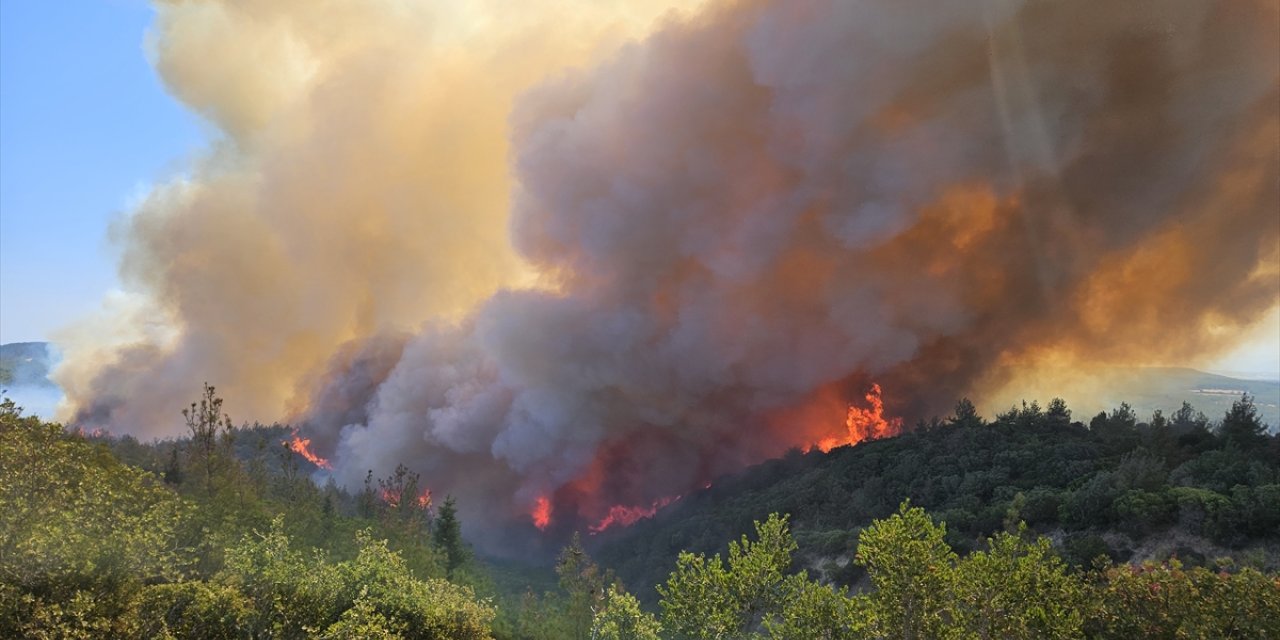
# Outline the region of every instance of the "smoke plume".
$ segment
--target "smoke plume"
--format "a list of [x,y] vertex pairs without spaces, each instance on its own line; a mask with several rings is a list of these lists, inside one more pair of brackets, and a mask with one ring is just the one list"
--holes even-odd
[[395,2],[192,2],[161,6],[155,37],[156,64],[175,92],[227,134],[187,178],[158,188],[123,225],[124,277],[146,296],[171,333],[69,361],[60,374],[76,418],[139,433],[165,425],[202,379],[218,385],[238,415],[293,418],[348,486],[405,461],[437,495],[457,494],[466,516],[487,523],[524,522],[536,511],[552,527],[583,528],[633,508],[642,511],[753,461],[842,435],[874,381],[883,387],[886,413],[907,419],[945,413],[960,395],[990,396],[1023,371],[1076,371],[1095,365],[1179,362],[1231,346],[1233,334],[1264,316],[1280,299],[1280,8],[1276,0],[1061,1],[764,0],[717,3],[656,21],[574,12],[452,16]]

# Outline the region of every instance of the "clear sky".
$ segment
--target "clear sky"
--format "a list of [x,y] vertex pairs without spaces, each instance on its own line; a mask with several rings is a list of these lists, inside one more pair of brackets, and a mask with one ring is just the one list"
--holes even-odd
[[145,56],[143,35],[154,13],[143,0],[0,0],[0,342],[44,340],[55,330],[95,309],[107,291],[116,286],[115,261],[107,241],[107,225],[146,184],[173,174],[205,138],[199,120],[168,96]]
[[[115,258],[106,238],[110,222],[149,184],[175,174],[207,137],[200,120],[167,95],[145,55],[144,34],[154,12],[143,0],[0,0],[0,343],[41,340],[95,308],[109,290],[116,287]],[[1187,364],[1210,369],[1280,376],[1280,314],[1272,313],[1235,351],[1218,360]]]

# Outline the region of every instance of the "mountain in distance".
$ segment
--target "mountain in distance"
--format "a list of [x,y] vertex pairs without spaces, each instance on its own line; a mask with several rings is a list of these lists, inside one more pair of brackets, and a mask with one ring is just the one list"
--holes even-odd
[[[1183,367],[1107,367],[1081,375],[1069,385],[1040,384],[1032,378],[1025,387],[1051,389],[1063,398],[1076,413],[1075,418],[1087,424],[1098,411],[1108,411],[1127,402],[1141,420],[1148,420],[1156,409],[1169,416],[1186,401],[1213,420],[1219,419],[1244,392],[1250,394],[1263,420],[1274,430],[1280,428],[1280,380],[1233,377]],[[1005,394],[987,403],[991,414],[1036,398],[1043,407],[1051,397],[1019,396]],[[1081,402],[1079,398],[1088,398],[1088,403]]]

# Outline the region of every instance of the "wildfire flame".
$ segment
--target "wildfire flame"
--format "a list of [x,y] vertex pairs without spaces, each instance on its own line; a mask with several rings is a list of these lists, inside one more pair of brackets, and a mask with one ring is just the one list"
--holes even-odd
[[311,439],[302,437],[295,431],[290,440],[285,443],[291,450],[297,453],[316,466],[325,469],[332,469],[330,462],[326,459],[312,452],[310,448],[311,443]]
[[593,535],[601,532],[614,525],[629,526],[641,519],[651,517],[660,509],[681,498],[681,496],[659,498],[648,507],[615,505],[611,507],[607,515],[595,525],[589,527],[589,533]]
[[534,525],[540,530],[544,530],[549,526],[551,518],[551,505],[549,499],[545,496],[539,496],[530,514]]
[[[400,492],[387,487],[383,487],[379,494],[382,501],[390,507],[395,508],[399,506],[401,502],[401,497]],[[424,488],[414,501],[419,509],[428,509],[432,504],[432,494],[429,488]]]
[[851,405],[847,409],[846,420],[847,436],[844,438],[832,437],[821,439],[806,451],[816,448],[825,453],[839,446],[856,444],[863,441],[896,435],[902,431],[902,418],[895,417],[885,418],[882,390],[879,384],[873,383],[864,397],[870,407],[864,408]]

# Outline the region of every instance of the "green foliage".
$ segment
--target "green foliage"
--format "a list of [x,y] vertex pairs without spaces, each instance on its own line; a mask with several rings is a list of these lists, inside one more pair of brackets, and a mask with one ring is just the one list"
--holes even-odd
[[1078,580],[1067,573],[1066,565],[1053,553],[1049,540],[1044,538],[1029,539],[1023,524],[1013,533],[1001,533],[988,540],[988,549],[972,553],[956,564],[953,575],[950,618],[964,637],[991,638],[1072,638],[1079,637],[1083,619],[1079,609],[1085,602],[1083,589]]
[[876,590],[870,597],[872,607],[876,614],[876,629],[906,638],[922,638],[941,637],[945,625],[946,597],[954,577],[951,569],[957,556],[944,541],[946,530],[945,524],[935,525],[923,509],[910,507],[904,502],[898,512],[886,520],[878,521],[863,531],[859,539],[857,562],[867,568]]
[[952,426],[966,428],[979,427],[985,424],[971,400],[966,397],[958,401],[952,417],[948,419],[948,423]]
[[433,528],[433,540],[437,548],[444,554],[446,562],[446,570],[449,577],[454,577],[455,573],[469,560],[470,554],[462,538],[460,522],[457,517],[455,499],[448,495],[437,513]]
[[1242,448],[1249,448],[1258,446],[1266,440],[1266,426],[1262,421],[1253,399],[1248,393],[1244,393],[1240,400],[1234,402],[1232,406],[1226,413],[1219,428],[1219,435],[1231,445]]
[[[936,524],[923,510],[903,504],[893,516],[876,521],[861,534],[857,558],[867,568],[874,590],[850,597],[801,575],[785,573],[793,547],[783,519],[773,515],[765,524],[756,523],[757,541],[731,545],[748,568],[736,571],[734,562],[685,553],[661,592],[662,626],[672,632],[669,638],[784,638],[791,640],[898,638],[936,639],[1147,638],[1269,638],[1280,632],[1280,578],[1249,569],[1215,572],[1200,568],[1185,572],[1175,560],[1166,565],[1114,566],[1105,560],[1089,573],[1072,572],[1055,553],[1048,539],[1031,535],[1023,524],[989,538],[985,549],[961,558],[944,542],[946,525]],[[626,616],[644,616],[627,601]]]
[[[595,554],[630,586],[662,583],[680,549],[707,555],[723,550],[720,544],[773,512],[791,514],[797,532],[798,556],[837,584],[851,586],[866,576],[861,567],[844,563],[853,546],[847,542],[872,520],[889,517],[904,497],[947,521],[946,543],[961,555],[983,547],[985,539],[1004,529],[1017,495],[1023,495],[1016,516],[1038,532],[1057,531],[1069,561],[1087,566],[1091,559],[1077,554],[1100,552],[1117,560],[1138,549],[1168,553],[1167,538],[1176,538],[1208,555],[1221,554],[1209,547],[1261,549],[1268,567],[1280,563],[1274,544],[1280,542],[1280,522],[1269,486],[1280,484],[1280,435],[1263,435],[1256,446],[1240,447],[1220,431],[1210,432],[1205,416],[1187,404],[1167,418],[1162,413],[1143,424],[1127,405],[1102,414],[1091,430],[1071,420],[1071,410],[1058,398],[1043,408],[1033,401],[1010,409],[990,424],[981,420],[971,403],[959,402],[954,416],[939,428],[832,450],[790,455],[717,480],[712,488],[690,494],[659,516],[602,537]],[[653,603],[647,588],[636,592],[642,602]]]
[[[336,489],[321,490],[305,478],[291,477],[286,463],[280,476],[270,476],[260,456],[245,465],[235,453],[235,435],[257,440],[257,452],[266,450],[261,433],[280,434],[279,428],[235,429],[221,411],[222,402],[207,385],[204,398],[184,413],[193,436],[184,448],[165,443],[149,448],[129,439],[109,440],[67,433],[59,426],[24,417],[11,401],[0,404],[0,521],[0,637],[67,638],[303,638],[307,637],[488,638],[496,610],[470,589],[433,577],[444,573],[442,555],[431,546],[425,502],[413,500],[413,509],[362,522],[336,514]],[[115,447],[156,470],[167,470],[168,484],[151,473],[121,464],[111,451]],[[300,547],[289,531],[299,531],[324,542],[325,550]],[[415,479],[404,474],[406,495],[416,495]]]
[[1181,564],[1174,560],[1166,564],[1145,563],[1140,566],[1116,566],[1097,569],[1090,576],[1093,583],[1086,624],[1090,637],[1129,640],[1136,638],[1271,638],[1280,636],[1280,577],[1264,575],[1254,569],[1244,569],[1234,574],[1223,571],[1216,572],[1200,567],[1185,571]]
[[[420,580],[412,576],[401,555],[389,549],[385,540],[375,540],[367,530],[357,533],[358,554],[354,560],[330,563],[317,551],[308,556],[292,548],[278,517],[269,532],[244,538],[241,544],[227,551],[226,569],[216,578],[219,582],[233,586],[249,597],[262,617],[258,628],[273,637],[301,638],[336,625],[342,634],[374,624],[403,638],[486,638],[495,612],[489,604],[477,600],[472,590],[437,579]],[[367,610],[344,615],[358,604]]]
[[613,581],[612,573],[601,570],[584,550],[579,534],[575,532],[569,544],[562,551],[555,567],[561,589],[566,597],[561,614],[567,627],[564,632],[568,638],[588,638],[593,624],[594,612],[603,604],[608,588]]
[[827,586],[810,582],[803,574],[787,574],[796,545],[788,529],[787,518],[773,514],[763,522],[755,522],[755,541],[745,536],[729,545],[727,562],[717,555],[710,559],[702,555],[682,553],[666,584],[658,587],[663,614],[662,625],[678,638],[847,638],[866,625],[855,603]]
[[199,581],[150,585],[134,601],[132,614],[137,621],[138,637],[155,638],[167,637],[184,638],[206,638],[210,640],[229,640],[247,637],[250,630],[260,627],[259,616],[252,600],[233,586],[212,584]]
[[151,474],[119,464],[105,449],[63,432],[60,426],[22,417],[11,401],[0,405],[0,531],[0,582],[11,588],[7,600],[15,609],[0,617],[0,637],[15,637],[21,627],[27,634],[55,627],[73,635],[82,630],[94,637],[119,633],[112,622],[109,633],[98,622],[121,618],[132,597],[145,583],[178,579],[190,562],[177,546],[176,527],[189,515],[190,507],[168,490]]
[[632,595],[619,591],[614,591],[609,594],[603,608],[594,616],[592,637],[598,640],[660,640],[662,627],[652,614],[642,610],[638,601]]
[[[1218,561],[1216,569],[1168,564],[1112,565],[1129,544],[1173,531],[1183,538],[1251,548],[1237,556],[1258,567],[1275,567],[1257,543],[1275,541],[1280,527],[1280,462],[1274,455],[1278,440],[1260,430],[1251,397],[1239,400],[1215,431],[1187,404],[1169,419],[1158,413],[1140,424],[1127,405],[1095,419],[1092,431],[1070,421],[1071,412],[1061,400],[1017,406],[988,425],[965,400],[946,423],[931,422],[928,431],[838,449],[828,454],[788,455],[688,496],[669,512],[617,533],[603,542],[627,548],[619,563],[667,573],[656,608],[645,609],[646,589],[628,595],[610,571],[596,564],[576,536],[558,557],[555,585],[509,589],[502,618],[492,603],[487,565],[468,552],[452,497],[434,510],[418,476],[403,466],[354,497],[335,486],[316,487],[303,460],[281,443],[291,430],[278,425],[233,427],[211,386],[185,413],[190,438],[154,443],[71,433],[22,415],[11,402],[0,403],[0,601],[0,637],[71,638],[596,638],[784,638],[789,640],[875,638],[1275,637],[1280,585],[1275,575]],[[1061,534],[1059,550],[1020,522]],[[755,535],[720,546],[733,533],[752,528]],[[796,566],[818,567],[822,583]],[[1068,569],[1089,564],[1103,555],[1091,572]],[[839,584],[861,584],[855,596]]]

